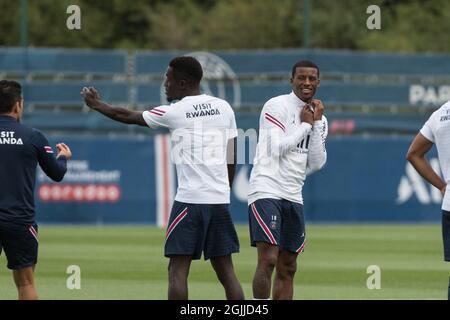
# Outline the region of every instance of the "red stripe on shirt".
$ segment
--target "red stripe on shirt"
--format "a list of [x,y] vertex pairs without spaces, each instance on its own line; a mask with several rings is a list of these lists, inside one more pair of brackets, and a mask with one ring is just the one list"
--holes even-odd
[[272,120],[266,116],[266,117],[265,119],[271,122],[277,126],[282,130],[283,130],[284,133],[285,131],[285,130],[281,125],[276,122]]
[[275,121],[284,131],[285,129],[285,128],[283,124],[283,123],[273,116],[268,113],[265,113],[266,117],[266,119]]
[[152,111],[148,111],[151,113],[159,116],[163,116],[164,115],[155,111],[151,110]]
[[157,108],[153,108],[152,110],[159,112],[163,114],[167,111],[165,111]]

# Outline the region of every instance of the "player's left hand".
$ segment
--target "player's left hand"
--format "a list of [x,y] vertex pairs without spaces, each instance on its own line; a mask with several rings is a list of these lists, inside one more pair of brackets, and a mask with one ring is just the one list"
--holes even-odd
[[58,153],[57,158],[59,158],[61,156],[65,156],[67,160],[71,159],[72,157],[72,153],[69,147],[64,143],[58,143],[56,146],[58,150]]
[[311,102],[314,108],[314,121],[317,121],[322,120],[322,116],[324,112],[324,106],[321,100],[315,99],[314,98]]
[[81,92],[81,96],[82,95],[84,99],[86,104],[90,107],[94,107],[100,103],[100,95],[98,91],[93,87],[88,87],[90,88],[84,87]]

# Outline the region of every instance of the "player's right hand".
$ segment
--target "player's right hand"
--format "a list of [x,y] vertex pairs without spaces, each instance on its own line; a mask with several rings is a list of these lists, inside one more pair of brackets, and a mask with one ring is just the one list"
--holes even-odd
[[313,125],[314,121],[314,113],[310,105],[309,104],[305,104],[305,105],[302,109],[300,115],[301,122],[305,122],[310,124]]
[[91,107],[92,108],[99,104],[100,102],[100,95],[98,91],[93,87],[88,87],[90,88],[84,87],[81,92],[81,96],[82,95],[87,106]]
[[71,159],[72,157],[72,153],[69,147],[64,143],[60,143],[56,145],[57,149],[58,149],[58,153],[57,158],[61,156],[65,156],[67,160]]

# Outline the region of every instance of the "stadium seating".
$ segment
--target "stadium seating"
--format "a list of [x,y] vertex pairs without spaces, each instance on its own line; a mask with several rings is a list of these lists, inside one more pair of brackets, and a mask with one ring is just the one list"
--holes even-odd
[[69,75],[82,75],[91,74],[104,75],[127,74],[127,53],[124,51],[88,50],[68,49],[51,49],[31,48],[27,49],[17,48],[0,48],[0,72],[24,76],[33,75],[55,75],[60,74]]
[[[450,61],[448,55],[428,54],[391,54],[376,52],[360,52],[340,50],[304,50],[293,49],[289,50],[255,50],[228,52],[214,52],[227,62],[236,74],[241,76],[250,75],[280,75],[284,76],[289,73],[294,63],[302,59],[310,59],[316,63],[324,74],[348,74],[381,75],[422,76],[426,74],[435,77],[442,76],[448,78],[450,73]],[[163,73],[168,62],[172,58],[185,52],[142,52],[136,54],[136,62],[137,74],[152,74],[157,75]]]
[[[393,54],[374,52],[359,52],[340,50],[291,50],[259,50],[212,52],[225,62],[228,73],[223,70],[224,66],[210,66],[205,74],[205,89],[216,95],[224,97],[234,105],[238,114],[238,123],[241,113],[252,123],[257,123],[258,113],[265,101],[274,96],[290,91],[289,77],[292,64],[301,59],[311,59],[320,66],[322,82],[317,96],[326,102],[331,128],[335,128],[334,133],[407,133],[416,132],[419,124],[423,122],[432,110],[450,98],[450,88],[447,84],[450,79],[450,55],[426,54]],[[25,119],[32,125],[52,130],[65,130],[62,125],[57,128],[44,118],[57,116],[68,130],[120,130],[121,126],[109,125],[110,121],[101,121],[84,106],[78,92],[84,86],[97,86],[101,92],[104,99],[114,104],[123,104],[140,109],[160,104],[165,100],[161,87],[168,62],[174,57],[187,52],[142,52],[128,53],[124,51],[32,48],[0,48],[0,77],[20,80],[24,85],[24,91],[27,104]]]

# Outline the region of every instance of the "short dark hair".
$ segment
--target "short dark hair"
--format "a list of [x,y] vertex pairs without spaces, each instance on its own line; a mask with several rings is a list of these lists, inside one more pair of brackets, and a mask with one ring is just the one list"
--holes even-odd
[[201,65],[198,60],[193,57],[187,56],[182,56],[174,58],[170,61],[169,66],[173,68],[175,78],[178,80],[184,79],[188,80],[197,86],[199,84],[203,76],[203,70]]
[[296,69],[297,68],[301,67],[310,68],[314,68],[317,70],[317,74],[320,79],[320,72],[318,67],[316,64],[309,60],[302,60],[300,61],[299,61],[293,66],[292,71],[292,77],[294,77]]
[[21,85],[17,82],[13,81],[1,80],[0,83],[0,113],[7,113],[11,112],[16,102],[22,100],[22,89]]

